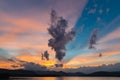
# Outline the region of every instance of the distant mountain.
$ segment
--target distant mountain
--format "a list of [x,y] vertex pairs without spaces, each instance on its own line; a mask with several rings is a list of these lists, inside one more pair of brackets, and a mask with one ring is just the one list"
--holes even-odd
[[88,74],[96,72],[104,71],[107,72],[115,72],[120,71],[120,63],[115,63],[117,64],[112,64],[106,65],[104,64],[100,66],[94,66],[96,67],[91,66],[93,67],[90,66],[86,67],[86,66],[74,69],[70,68],[72,69],[66,69],[62,71],[68,72],[72,72],[75,73],[76,72],[80,72]]
[[120,71],[113,72],[109,72],[101,71],[100,72],[96,72],[86,75],[89,76],[110,76],[108,77],[113,76],[120,77]]
[[85,74],[78,72],[80,73],[67,73],[60,71],[59,72],[53,71],[36,71],[22,70],[10,70],[4,69],[0,69],[0,74],[6,74],[10,76],[75,76],[76,75],[81,76],[85,75]]
[[[19,76],[17,77],[22,77],[27,76],[25,77],[29,76],[27,77],[31,76],[30,77],[34,76],[32,77],[36,76],[40,77],[39,76],[45,77],[43,76],[105,76],[112,77],[113,76],[120,77],[120,71],[114,72],[108,72],[104,71],[96,72],[90,74],[86,74],[79,72],[72,73],[68,73],[60,71],[59,72],[53,71],[35,71],[21,70],[14,70],[0,69],[0,76],[6,77],[6,76],[10,76],[14,77]],[[3,77],[0,77],[1,78]]]

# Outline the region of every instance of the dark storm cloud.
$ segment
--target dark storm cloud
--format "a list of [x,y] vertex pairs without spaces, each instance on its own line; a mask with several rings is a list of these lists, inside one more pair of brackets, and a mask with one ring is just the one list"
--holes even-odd
[[11,65],[11,67],[16,68],[20,67],[17,65]]
[[23,61],[24,60],[20,60],[16,58],[11,58],[6,60],[9,60],[7,61],[14,63],[18,65],[11,65],[11,67],[16,68],[21,67],[19,66],[24,67],[25,70],[47,70],[46,67],[36,63]]
[[19,64],[23,67],[24,67],[25,70],[44,70],[42,71],[46,70],[46,67],[40,65],[32,62],[26,62]]
[[94,29],[92,32],[91,37],[90,35],[89,45],[89,49],[95,49],[95,46],[94,46],[96,43],[97,39],[98,29]]
[[7,61],[19,64],[24,63],[27,61],[23,61],[18,59],[14,57],[12,58],[8,58]]
[[71,31],[66,32],[66,30],[68,27],[68,23],[64,18],[60,17],[58,17],[56,11],[52,10],[51,15],[51,25],[48,30],[49,33],[52,37],[49,41],[48,45],[53,49],[54,49],[56,53],[56,57],[60,62],[62,60],[65,55],[66,47],[65,49],[66,44],[73,40],[75,36],[76,33],[75,32],[72,28]]
[[15,62],[15,60],[10,58],[11,59],[6,59],[11,62]]
[[49,55],[48,51],[45,51],[43,55],[48,61],[49,59]]

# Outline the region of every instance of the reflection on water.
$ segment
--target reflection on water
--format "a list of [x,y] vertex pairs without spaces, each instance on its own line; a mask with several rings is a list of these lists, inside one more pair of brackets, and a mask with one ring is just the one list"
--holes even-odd
[[1,80],[120,80],[120,77],[13,77],[9,79],[0,79]]

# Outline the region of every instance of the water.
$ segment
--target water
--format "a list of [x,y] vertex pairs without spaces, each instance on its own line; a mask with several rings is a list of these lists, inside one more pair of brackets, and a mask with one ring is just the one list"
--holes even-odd
[[[120,80],[120,77],[14,77],[9,79],[7,80]],[[0,78],[0,80],[1,80],[1,79]]]

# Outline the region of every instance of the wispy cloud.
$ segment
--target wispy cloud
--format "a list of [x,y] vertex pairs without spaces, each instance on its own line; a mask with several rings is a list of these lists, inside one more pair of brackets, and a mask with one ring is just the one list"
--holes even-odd
[[112,40],[119,39],[120,39],[120,35],[119,34],[120,30],[119,26],[118,28],[104,37],[99,40],[98,43],[101,44]]

